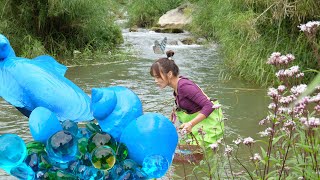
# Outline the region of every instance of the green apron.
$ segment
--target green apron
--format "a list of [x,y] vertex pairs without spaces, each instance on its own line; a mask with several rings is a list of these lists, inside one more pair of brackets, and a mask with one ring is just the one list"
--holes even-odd
[[[192,128],[192,132],[195,137],[200,144],[203,144],[208,145],[214,143],[218,140],[223,137],[224,130],[223,115],[221,108],[218,108],[213,111],[208,117],[197,124]],[[176,115],[178,120],[183,123],[189,122],[199,114],[199,112],[198,112],[191,114],[187,114],[186,112],[179,110],[181,111],[176,111]],[[203,131],[206,133],[202,139],[202,135],[198,134],[198,129],[202,127]],[[190,144],[197,145],[197,143],[194,139]],[[214,104],[218,104],[218,101],[215,101]],[[189,135],[192,140],[191,136]]]

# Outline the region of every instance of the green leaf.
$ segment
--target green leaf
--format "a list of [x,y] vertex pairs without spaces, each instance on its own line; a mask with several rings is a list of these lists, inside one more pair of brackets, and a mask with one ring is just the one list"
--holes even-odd
[[283,137],[287,135],[281,135],[279,136],[274,138],[272,144],[273,145],[274,145]]
[[267,157],[267,153],[266,152],[263,148],[264,147],[260,147],[262,155],[263,158]]
[[256,142],[258,142],[262,143],[266,145],[268,145],[268,142],[266,141],[260,140],[256,140]]
[[299,143],[296,143],[297,146],[301,148],[307,152],[313,153],[312,147],[311,146]]

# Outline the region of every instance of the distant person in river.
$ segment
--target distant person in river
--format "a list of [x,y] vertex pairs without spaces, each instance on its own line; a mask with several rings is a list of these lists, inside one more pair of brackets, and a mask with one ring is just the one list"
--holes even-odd
[[171,117],[172,122],[175,123],[177,118],[182,123],[179,128],[181,131],[190,135],[196,139],[191,142],[191,144],[211,144],[222,138],[224,130],[223,115],[219,103],[210,99],[197,84],[185,77],[179,75],[179,68],[172,58],[174,54],[174,51],[170,50],[166,52],[167,57],[156,60],[152,65],[150,69],[150,75],[154,78],[157,85],[162,89],[168,86],[174,90],[173,95],[175,99],[175,105]]

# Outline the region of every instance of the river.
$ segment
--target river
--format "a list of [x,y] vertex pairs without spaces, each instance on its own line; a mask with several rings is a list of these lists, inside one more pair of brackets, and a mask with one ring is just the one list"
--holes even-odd
[[[166,48],[175,51],[174,60],[180,68],[180,74],[189,78],[196,82],[211,98],[217,98],[223,106],[223,110],[226,118],[226,132],[227,142],[231,142],[239,136],[246,137],[250,136],[254,138],[258,137],[257,132],[262,130],[258,125],[259,121],[266,116],[269,99],[266,96],[266,89],[242,81],[238,79],[223,78],[224,67],[221,59],[218,53],[218,44],[204,45],[182,45],[181,40],[191,35],[188,33],[172,34],[157,33],[140,28],[138,32],[130,32],[124,28],[123,35],[125,41],[122,48],[131,52],[136,58],[119,61],[115,60],[101,59],[102,63],[98,65],[78,66],[70,66],[65,76],[82,88],[86,93],[90,94],[92,87],[124,86],[133,90],[142,101],[144,112],[156,112],[161,113],[168,117],[170,113],[173,103],[172,90],[169,88],[161,90],[155,85],[154,80],[149,73],[149,68],[153,61],[166,55],[153,54],[152,46],[155,40],[161,41],[166,36],[169,43]],[[32,140],[29,130],[28,123],[28,119],[21,114],[14,108],[2,99],[0,99],[0,134],[7,133],[14,133],[20,136],[27,142]],[[8,179],[12,178],[0,170],[0,179]],[[177,45],[170,45],[170,42],[178,42]]]

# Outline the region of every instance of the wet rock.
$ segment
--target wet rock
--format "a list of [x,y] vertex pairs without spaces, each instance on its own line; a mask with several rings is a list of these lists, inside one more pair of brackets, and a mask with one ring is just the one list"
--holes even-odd
[[202,45],[206,43],[208,41],[204,38],[199,38],[196,40],[196,44],[198,44]]
[[152,27],[151,30],[154,31],[158,33],[182,33],[184,32],[183,29],[179,28],[172,28],[170,27],[166,28],[156,27]]
[[170,41],[166,44],[171,45],[178,45],[178,41],[177,40],[173,40],[171,41]]
[[196,42],[194,38],[190,37],[183,39],[180,41],[184,44],[189,45],[197,43]]
[[191,17],[192,11],[191,4],[187,3],[187,4],[182,5],[175,9],[173,9],[169,11],[165,14],[159,18],[158,24],[156,25],[160,27],[155,27],[154,29],[155,32],[170,33],[182,33],[185,26],[191,23],[192,19]]
[[136,26],[134,26],[130,28],[129,27],[129,32],[138,32],[138,26],[134,25]]

